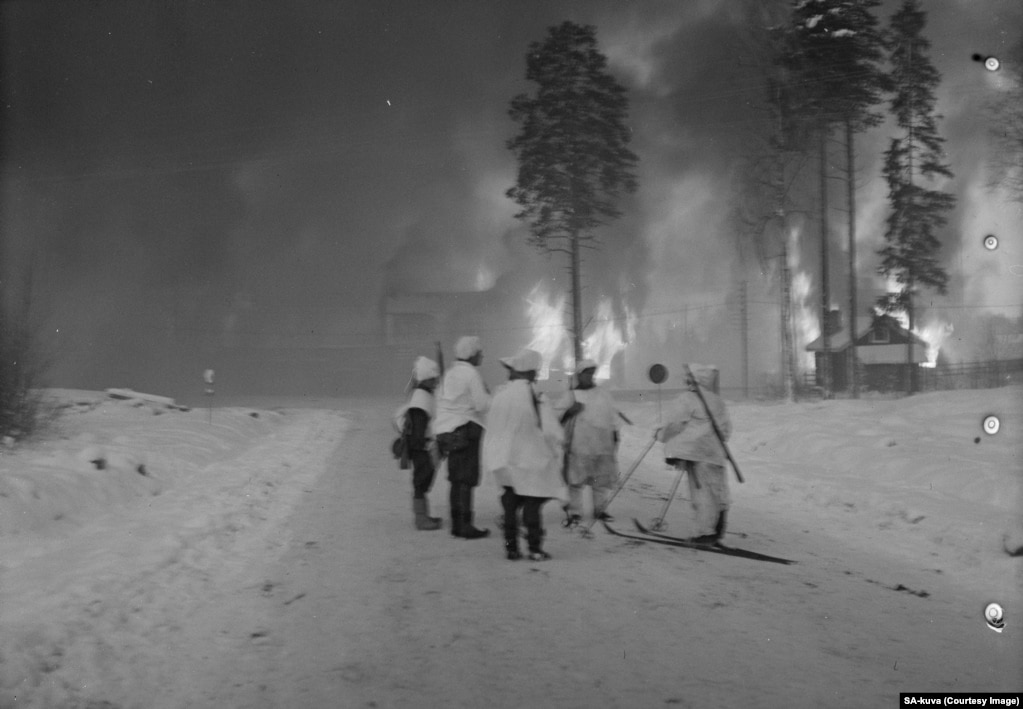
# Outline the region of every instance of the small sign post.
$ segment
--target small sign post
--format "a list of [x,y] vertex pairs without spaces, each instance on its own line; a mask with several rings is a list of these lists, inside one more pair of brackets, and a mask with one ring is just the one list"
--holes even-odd
[[203,376],[206,386],[205,391],[205,395],[209,397],[208,412],[209,410],[209,423],[212,424],[212,411],[214,391],[214,369],[206,369]]

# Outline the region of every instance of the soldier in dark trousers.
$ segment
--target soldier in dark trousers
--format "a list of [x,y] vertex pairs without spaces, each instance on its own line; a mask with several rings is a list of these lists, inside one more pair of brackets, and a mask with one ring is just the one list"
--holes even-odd
[[439,381],[440,372],[437,363],[425,357],[419,357],[415,362],[413,374],[415,387],[407,404],[400,408],[395,416],[395,423],[402,432],[412,467],[414,525],[417,530],[438,530],[441,526],[441,519],[429,516],[429,502],[427,496],[435,477],[435,466],[432,445],[432,421],[435,411],[434,392]]
[[501,498],[507,560],[521,559],[518,543],[520,511],[526,530],[530,561],[543,561],[551,557],[543,548],[542,506],[551,498],[564,499],[566,495],[561,473],[563,431],[549,405],[538,396],[533,386],[542,363],[541,355],[534,350],[525,349],[513,357],[502,358],[501,362],[509,371],[509,381],[495,393],[488,416],[482,450],[483,468],[504,491]]
[[480,443],[483,432],[483,420],[490,403],[490,395],[478,370],[483,355],[479,337],[465,335],[456,342],[455,352],[457,360],[444,375],[437,400],[437,414],[434,427],[441,456],[447,458],[452,536],[468,539],[477,539],[489,536],[489,530],[479,529],[474,526],[473,493],[480,480]]

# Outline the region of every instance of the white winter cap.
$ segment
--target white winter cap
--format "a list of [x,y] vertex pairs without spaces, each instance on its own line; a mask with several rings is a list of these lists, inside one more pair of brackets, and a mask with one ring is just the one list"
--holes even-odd
[[500,361],[504,366],[516,372],[522,372],[539,371],[542,364],[542,357],[540,353],[531,349],[523,349],[514,356],[501,358]]
[[463,336],[457,342],[455,346],[455,354],[457,359],[462,360],[468,360],[474,355],[482,351],[480,338],[476,336]]
[[576,373],[582,372],[588,369],[597,369],[598,365],[593,359],[586,358],[581,360],[577,362],[576,369]]
[[441,376],[438,364],[432,360],[426,357],[420,356],[415,361],[413,370],[415,379],[420,382]]

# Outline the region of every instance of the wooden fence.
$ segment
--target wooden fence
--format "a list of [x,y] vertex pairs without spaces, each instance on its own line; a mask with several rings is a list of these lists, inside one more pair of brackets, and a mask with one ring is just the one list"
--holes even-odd
[[[976,389],[993,388],[1023,383],[1023,358],[1012,360],[995,360],[980,362],[964,362],[943,364],[933,368],[919,367],[917,377],[917,390],[921,392],[966,389]],[[815,372],[809,371],[803,373],[800,379],[801,391],[806,396],[822,395],[817,385]],[[900,391],[895,388],[894,393]]]
[[995,360],[991,361],[944,364],[938,367],[919,369],[918,380],[920,391],[929,391],[959,389],[971,389],[994,388],[1023,382],[1023,358],[1014,360]]

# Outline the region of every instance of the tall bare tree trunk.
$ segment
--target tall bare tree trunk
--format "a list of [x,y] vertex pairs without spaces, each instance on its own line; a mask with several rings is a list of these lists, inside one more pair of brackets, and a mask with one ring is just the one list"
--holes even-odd
[[783,390],[786,400],[793,401],[797,398],[795,392],[796,373],[792,329],[791,302],[791,276],[788,261],[788,237],[786,234],[782,241],[781,300],[781,322],[782,350],[782,378]]
[[829,323],[830,307],[828,240],[828,220],[827,211],[828,207],[827,188],[827,154],[826,150],[828,134],[826,121],[821,117],[820,134],[819,159],[820,198],[821,256],[822,267],[821,272],[821,298],[822,318],[821,322],[822,342],[822,383],[825,397],[830,398],[832,391],[830,334],[828,327]]
[[748,320],[748,300],[747,281],[743,279],[740,283],[740,326],[742,342],[743,393],[744,399],[749,399],[749,343]]
[[573,353],[576,364],[583,358],[583,336],[581,290],[581,250],[578,233],[574,233],[571,239],[571,285]]
[[856,227],[854,170],[854,134],[851,120],[847,118],[845,125],[846,132],[847,172],[847,188],[849,212],[848,223],[849,279],[849,306],[848,323],[850,339],[847,360],[847,378],[851,398],[858,398],[858,374],[856,340],[857,304],[856,249]]
[[913,394],[916,389],[916,368],[913,355],[914,344],[913,339],[913,333],[915,322],[914,306],[912,289],[913,285],[912,282],[908,284],[909,291],[907,295],[906,309],[908,320],[907,365],[907,394]]

